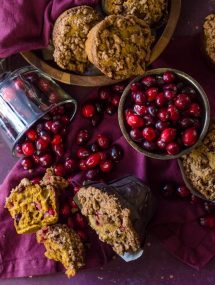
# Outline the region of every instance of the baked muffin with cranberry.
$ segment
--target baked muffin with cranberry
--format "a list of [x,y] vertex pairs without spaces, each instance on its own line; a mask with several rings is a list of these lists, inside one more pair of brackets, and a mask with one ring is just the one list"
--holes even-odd
[[215,63],[215,14],[209,14],[205,19],[203,27],[204,33],[204,45],[206,53],[208,57],[212,62],[214,65]]
[[84,246],[78,235],[74,230],[69,228],[65,225],[61,224],[56,224],[51,226],[48,226],[40,230],[36,233],[37,241],[44,244],[46,250],[45,255],[48,258],[62,263],[66,270],[66,273],[69,278],[75,275],[79,269],[85,265],[84,258]]
[[114,79],[124,79],[129,78],[132,76],[144,74],[146,66],[150,58],[151,48],[154,38],[151,33],[150,27],[142,20],[132,15],[123,16],[119,15],[112,15],[107,17],[92,28],[89,33],[86,43],[86,52],[90,61],[102,72],[107,76]]
[[107,243],[112,246],[114,251],[118,254],[122,255],[127,252],[135,252],[140,250],[140,239],[138,234],[135,230],[132,224],[131,219],[131,214],[130,209],[123,206],[119,198],[114,194],[102,191],[103,190],[90,186],[86,187],[82,187],[79,191],[77,195],[78,203],[80,206],[82,214],[87,217],[90,226],[95,230],[99,237],[102,241]]
[[100,15],[92,7],[86,6],[77,6],[65,11],[64,13],[59,16],[54,25],[52,39],[53,37],[54,52],[53,56],[56,63],[63,69],[83,73],[86,69],[89,63],[85,49],[85,42],[89,31],[100,19]]

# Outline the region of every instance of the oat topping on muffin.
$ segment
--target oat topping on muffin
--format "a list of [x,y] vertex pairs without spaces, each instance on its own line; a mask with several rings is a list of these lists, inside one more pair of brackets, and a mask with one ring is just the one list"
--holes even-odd
[[118,198],[114,195],[103,191],[94,187],[90,186],[86,188],[85,187],[81,188],[78,193],[78,200],[81,206],[81,211],[83,215],[87,217],[90,225],[97,233],[100,239],[105,242],[112,246],[114,251],[118,254],[123,254],[126,252],[137,252],[140,248],[140,241],[139,236],[133,227],[131,220],[131,213],[129,209],[122,206]]
[[149,61],[151,52],[151,46],[154,39],[151,33],[149,26],[143,21],[132,15],[123,16],[119,15],[112,15],[107,17],[102,21],[92,28],[88,35],[88,38],[86,42],[86,50],[89,60],[108,77],[115,79],[125,79],[132,76],[144,74],[146,63]]
[[205,19],[204,25],[203,25],[205,40],[205,45],[206,51],[208,55],[213,62],[215,62],[215,14],[209,14]]
[[86,69],[89,63],[85,49],[85,42],[89,31],[100,19],[99,14],[92,7],[84,6],[79,6],[70,9],[61,14],[54,24],[53,34],[54,54],[53,54],[55,62],[63,69],[66,69],[71,71],[75,71],[83,73]]

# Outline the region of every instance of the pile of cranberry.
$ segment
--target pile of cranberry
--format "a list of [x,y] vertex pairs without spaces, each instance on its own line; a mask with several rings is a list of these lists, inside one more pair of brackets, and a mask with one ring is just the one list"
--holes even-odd
[[194,87],[189,83],[174,73],[169,71],[168,71],[160,75],[154,75],[146,76],[139,82],[132,83],[130,87],[131,91],[131,95],[129,98],[128,107],[125,111],[125,120],[131,139],[144,149],[150,152],[160,154],[176,155],[184,149],[192,146],[197,142],[202,126],[202,122],[201,118],[203,114],[203,109],[200,100],[200,96]]

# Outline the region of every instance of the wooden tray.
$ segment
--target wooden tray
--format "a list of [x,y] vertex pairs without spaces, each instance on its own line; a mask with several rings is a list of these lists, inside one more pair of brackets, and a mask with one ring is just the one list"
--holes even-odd
[[[104,75],[93,76],[79,75],[63,70],[54,63],[55,62],[45,61],[40,54],[36,51],[29,51],[27,52],[22,52],[21,54],[27,62],[34,66],[38,68],[49,75],[54,79],[67,84],[92,87],[95,86],[101,86],[110,85],[120,81],[113,80],[109,78]],[[165,49],[169,42],[174,32],[180,15],[181,5],[181,0],[169,0],[170,2],[169,14],[168,18],[167,23],[160,33],[160,36],[157,41],[152,51],[150,62],[149,64],[153,63],[161,54]]]

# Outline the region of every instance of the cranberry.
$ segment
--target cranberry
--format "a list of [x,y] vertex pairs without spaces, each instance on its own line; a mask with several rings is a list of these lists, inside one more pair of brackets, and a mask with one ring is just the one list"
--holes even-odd
[[164,73],[163,76],[163,80],[167,83],[172,83],[175,79],[175,74],[172,72],[168,71]]
[[170,84],[172,83],[168,84],[165,84],[163,87],[164,91],[167,90],[168,90],[172,91],[176,93],[177,91],[177,86],[174,84]]
[[161,107],[165,105],[167,102],[167,101],[166,97],[165,97],[163,92],[162,92],[158,93],[158,94],[155,101],[157,105],[157,106]]
[[25,85],[24,81],[20,78],[17,78],[14,82],[15,88],[18,89],[23,89],[24,90],[25,89]]
[[197,103],[192,103],[189,109],[188,110],[188,114],[189,114],[194,117],[200,117],[202,113],[202,111],[200,105]]
[[190,196],[190,193],[189,189],[184,185],[180,185],[182,186],[177,187],[176,191],[178,195],[182,198],[186,198]]
[[193,127],[197,128],[195,129],[200,129],[202,125],[201,120],[196,118],[194,119],[193,120]]
[[101,101],[94,101],[94,105],[96,109],[96,112],[100,114],[103,114],[104,110],[104,103]]
[[60,132],[62,128],[62,123],[61,125],[60,121],[54,121],[51,127],[51,131],[55,134],[61,133]]
[[79,192],[80,188],[79,186],[75,186],[73,192],[74,190],[74,194],[77,194]]
[[116,107],[111,104],[107,104],[106,109],[107,110],[105,110],[108,115],[112,116],[116,111]]
[[49,145],[49,142],[44,140],[45,139],[39,138],[36,142],[36,149],[39,151],[43,151],[47,149]]
[[157,113],[157,111],[158,111],[156,106],[154,105],[150,105],[149,107],[148,105],[147,111],[148,109],[148,113],[153,117],[156,117]]
[[191,127],[194,125],[194,120],[192,118],[186,117],[184,118],[182,118],[179,122],[181,128],[184,129]]
[[46,121],[44,126],[47,131],[51,131],[52,127],[53,121],[52,121],[48,120],[50,121]]
[[161,136],[161,140],[167,143],[171,142],[175,139],[176,135],[176,129],[172,128],[169,128],[165,129],[163,132],[162,130]]
[[145,123],[146,126],[150,126],[155,124],[155,118],[148,114],[149,115],[145,115],[144,117]]
[[35,178],[31,179],[31,182],[34,184],[39,184],[41,180],[41,177],[33,177]]
[[165,122],[169,120],[170,116],[169,112],[168,112],[167,108],[161,108],[158,113],[157,115],[159,119],[163,122]]
[[43,123],[38,123],[36,126],[36,130],[38,134],[42,131],[43,131],[45,127]]
[[101,122],[103,118],[104,117],[100,114],[98,113],[94,115],[91,119],[92,126],[94,127],[98,126]]
[[164,93],[164,95],[167,100],[171,100],[176,96],[176,92],[171,90],[165,90]]
[[77,234],[78,234],[80,238],[83,242],[87,242],[88,238],[87,234],[82,230],[77,230]]
[[200,218],[200,225],[206,227],[210,228],[214,228],[215,226],[215,216],[210,215]]
[[44,92],[48,92],[50,90],[50,86],[49,81],[43,78],[40,78],[37,82],[39,88]]
[[146,90],[146,95],[149,102],[154,101],[156,98],[158,94],[158,88],[154,87],[152,87]]
[[116,94],[112,97],[111,101],[112,105],[116,107],[118,107],[120,100],[120,96],[117,94]]
[[59,163],[55,165],[54,168],[54,172],[56,176],[60,176],[63,177],[65,173],[65,168],[63,164],[61,163]]
[[169,114],[169,119],[172,121],[178,121],[180,118],[180,114],[176,107],[173,105],[169,105],[167,110]]
[[189,147],[190,146],[194,145],[197,141],[198,137],[198,134],[195,128],[189,128],[185,130],[182,135],[182,140],[184,145]]
[[125,114],[126,120],[130,115],[134,115],[135,114],[133,110],[131,109],[127,109],[125,110]]
[[86,172],[85,176],[87,180],[91,180],[92,181],[97,179],[99,174],[99,171],[96,167],[95,169],[91,169],[87,171]]
[[176,142],[171,142],[167,144],[166,149],[167,153],[170,155],[175,155],[179,153],[180,151],[180,147],[178,143]]
[[90,145],[89,148],[91,152],[96,153],[94,152],[99,152],[100,149],[97,143],[94,143]]
[[18,155],[22,155],[23,153],[22,149],[22,145],[21,144],[17,144],[15,148],[16,152]]
[[46,168],[47,167],[51,166],[51,165],[53,161],[52,155],[50,154],[45,154],[39,157],[40,163],[41,166]]
[[167,122],[157,121],[156,126],[155,124],[156,129],[160,130],[158,131],[163,131],[164,129],[169,128],[170,124],[171,123]]
[[61,135],[58,135],[58,134],[54,136],[52,142],[50,142],[54,145],[58,145],[62,143],[62,139]]
[[24,142],[22,145],[22,151],[24,155],[29,156],[30,156],[34,153],[35,149],[35,148],[32,142]]
[[92,103],[89,103],[85,104],[82,108],[82,113],[83,117],[87,118],[91,118],[95,115],[95,111],[96,111],[95,107]]
[[21,164],[25,170],[27,170],[32,169],[33,165],[33,162],[31,158],[26,158],[28,157],[24,158],[21,160]]
[[57,104],[59,101],[59,95],[57,93],[53,92],[52,92],[50,93],[49,94],[49,98],[48,98],[50,103],[53,104]]
[[157,143],[158,148],[162,150],[165,150],[166,148],[166,143],[161,140],[158,140]]
[[110,153],[111,159],[115,162],[119,162],[121,159],[123,155],[123,151],[121,147],[122,146],[120,146],[116,144],[114,144],[110,149]]
[[111,97],[111,92],[109,88],[107,87],[102,87],[101,89],[100,87],[99,94],[99,98],[102,100],[108,101]]
[[98,144],[100,148],[105,149],[107,149],[110,145],[110,139],[106,136],[102,134],[98,134],[100,135],[97,135],[97,139],[96,139]]
[[8,87],[4,87],[2,90],[2,95],[4,99],[4,100],[9,102],[13,100],[15,98],[16,94],[15,92],[16,92],[12,87],[6,86]]
[[155,140],[157,135],[156,136],[156,132],[154,128],[150,127],[147,127],[143,129],[142,134],[143,138],[147,140],[149,142],[150,142]]
[[135,82],[131,84],[130,87],[131,91],[133,92],[137,92],[142,90],[142,86],[140,82]]
[[111,171],[113,167],[113,162],[111,160],[107,160],[105,161],[100,163],[100,168],[102,172],[107,173]]
[[68,217],[67,221],[67,225],[69,228],[74,229],[75,227],[75,223],[72,217]]
[[33,154],[32,157],[35,164],[39,164],[40,160],[38,155],[37,154]]
[[161,189],[161,194],[165,197],[169,197],[173,196],[173,195],[175,191],[175,187],[172,183],[168,183],[164,185]]
[[70,171],[74,171],[77,170],[77,164],[76,160],[75,160],[71,158],[66,158],[65,163],[64,161],[64,166],[66,170],[70,172]]
[[58,144],[60,145],[53,145],[52,148],[53,150],[60,159],[64,154],[64,148],[62,144]]
[[90,169],[93,168],[99,164],[101,160],[100,154],[98,153],[93,153],[95,154],[91,154],[88,158],[86,162],[87,169],[88,168]]
[[79,228],[84,229],[85,228],[87,224],[85,219],[80,213],[76,213],[75,216],[75,221],[78,227]]
[[66,217],[70,215],[71,213],[71,209],[69,205],[70,204],[64,204],[62,208],[60,209],[60,213],[61,215]]
[[156,81],[154,77],[152,76],[147,76],[142,79],[142,83],[147,87],[151,87],[155,85],[156,83]]
[[83,171],[84,171],[88,169],[86,164],[86,160],[85,159],[81,159],[79,162],[79,169]]
[[52,139],[51,136],[51,134],[47,131],[43,130],[41,131],[40,131],[39,135],[41,139],[47,142],[48,143],[50,143]]
[[82,145],[86,144],[89,140],[90,139],[90,135],[88,131],[89,130],[84,129],[82,130],[80,130],[77,135],[76,138],[76,142],[78,145]]
[[37,132],[35,130],[31,129],[29,129],[26,133],[27,138],[32,141],[35,141],[37,138]]
[[141,115],[139,116],[147,114],[147,109],[148,111],[147,107],[139,105],[135,105],[134,108],[134,112],[139,115]]
[[90,151],[86,148],[84,148],[82,147],[78,149],[76,154],[79,159],[84,159],[90,156]]
[[156,143],[151,141],[152,142],[146,141],[144,141],[142,146],[143,146],[144,149],[150,152],[153,152],[157,150],[157,146]]
[[142,135],[142,133],[139,129],[135,128],[137,129],[132,129],[130,132],[130,136],[133,141],[137,142],[141,142],[143,138]]
[[69,199],[69,203],[72,209],[78,209],[78,207],[76,203],[75,202],[71,196]]
[[125,83],[121,83],[123,84],[116,84],[112,86],[112,90],[115,92],[123,93],[122,92],[124,91],[125,87]]
[[165,83],[162,76],[157,75],[156,78],[156,85],[160,87],[162,87]]
[[188,109],[190,107],[191,103],[191,101],[188,95],[184,94],[179,94],[175,99],[175,105],[178,109],[183,110]]
[[128,125],[132,127],[133,128],[139,128],[143,126],[144,126],[144,122],[143,118],[142,118],[138,115],[133,114],[135,115],[130,115],[127,117],[127,121]]
[[137,92],[133,93],[133,97],[135,104],[140,105],[141,105],[145,104],[147,100],[146,96],[143,92],[139,91],[140,92],[135,93]]

